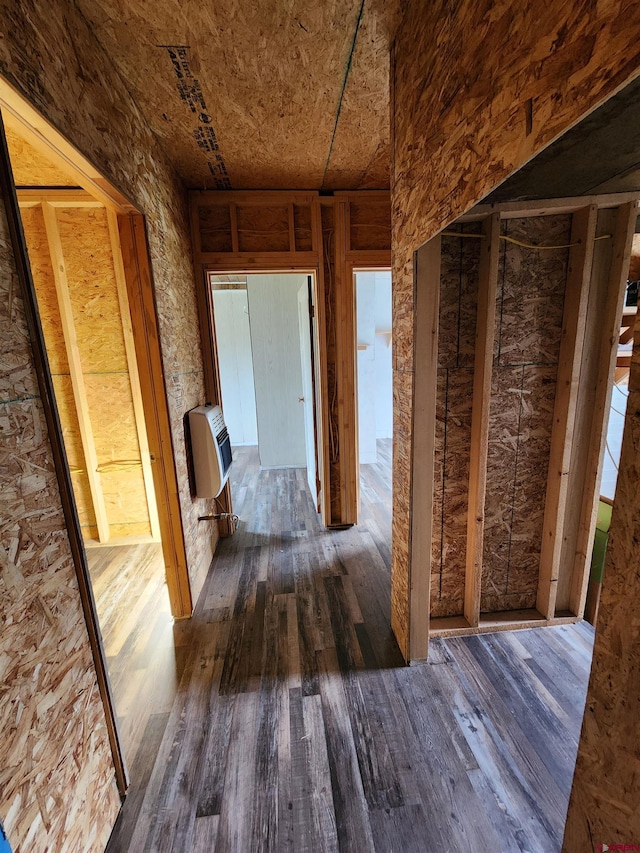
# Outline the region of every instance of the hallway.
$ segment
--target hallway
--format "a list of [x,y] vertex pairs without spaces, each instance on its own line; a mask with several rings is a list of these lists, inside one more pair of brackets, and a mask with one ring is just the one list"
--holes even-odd
[[107,851],[239,851],[407,851],[539,851],[549,853],[560,849],[589,672],[593,632],[588,624],[434,641],[429,665],[405,668],[389,627],[390,496],[384,470],[390,454],[380,454],[381,463],[363,469],[361,525],[341,532],[321,529],[308,496],[304,469],[259,470],[255,447],[234,449],[234,508],[241,520],[236,536],[222,541],[193,620],[174,626],[178,646],[186,652],[182,677],[172,708],[151,713],[132,772],[132,784]]

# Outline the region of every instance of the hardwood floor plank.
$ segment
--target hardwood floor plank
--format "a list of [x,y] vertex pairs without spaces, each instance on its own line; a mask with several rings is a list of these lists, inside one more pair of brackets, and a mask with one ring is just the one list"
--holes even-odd
[[[391,441],[379,445],[379,463],[362,467],[362,516],[357,527],[341,531],[322,529],[307,490],[304,469],[260,469],[256,448],[234,448],[233,482],[234,508],[241,516],[238,532],[221,541],[192,620],[174,624],[154,612],[153,593],[140,597],[136,620],[117,619],[112,631],[114,676],[121,692],[127,736],[138,743],[132,767],[132,786],[109,844],[108,853],[153,851],[211,853],[338,853],[485,853],[559,853],[590,664],[593,631],[580,624],[433,641],[428,665],[406,668],[390,629]],[[97,570],[104,586],[116,575],[120,554],[101,554]],[[128,715],[147,704],[138,722]],[[128,671],[131,660],[139,662],[139,672]]]
[[335,652],[329,649],[317,653],[319,663],[322,706],[328,760],[331,778],[331,785],[339,848],[340,853],[359,853],[363,850],[374,850],[368,808],[359,767],[346,698]]

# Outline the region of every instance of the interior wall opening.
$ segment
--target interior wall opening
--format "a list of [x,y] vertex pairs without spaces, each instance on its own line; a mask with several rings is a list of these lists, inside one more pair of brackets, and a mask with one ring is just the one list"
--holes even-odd
[[[48,156],[44,142],[39,146],[11,114],[5,116],[7,143],[37,303],[87,564],[106,668],[105,674],[117,717],[114,754],[121,794],[126,786],[128,773],[121,759],[137,774],[136,760],[150,718],[175,691],[177,670],[174,646],[172,608],[169,595],[160,510],[166,520],[168,510],[156,495],[145,406],[134,336],[119,218],[112,203],[79,187],[77,174],[65,167],[64,159]],[[99,673],[103,665],[99,655],[95,662]],[[111,701],[105,701],[105,711],[110,715]]]
[[364,505],[371,507],[377,504],[386,507],[386,513],[381,513],[377,522],[384,527],[390,545],[392,502],[392,452],[393,430],[391,269],[363,269],[354,271],[354,285],[356,296],[358,455],[360,497],[367,496],[367,502],[360,501],[358,516],[359,523],[363,522],[362,513]]
[[231,442],[236,470],[230,481],[238,483],[238,467],[258,464],[261,470],[305,469],[304,481],[314,508],[318,512],[320,488],[317,457],[316,397],[316,360],[313,329],[314,282],[312,273],[263,273],[209,274],[208,279],[211,290],[222,407]]

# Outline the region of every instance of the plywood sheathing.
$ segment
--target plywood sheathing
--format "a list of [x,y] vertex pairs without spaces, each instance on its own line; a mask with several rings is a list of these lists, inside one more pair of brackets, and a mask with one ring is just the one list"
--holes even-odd
[[3,207],[0,211],[0,330],[2,349],[0,376],[0,429],[2,433],[0,476],[0,602],[2,629],[0,633],[0,818],[15,850],[103,849],[120,806],[107,731],[70,551],[35,372]]
[[[438,380],[434,493],[434,533],[433,537],[431,615],[435,617],[463,614],[466,556],[466,536],[471,428],[478,286],[478,270],[481,240],[473,237],[442,236],[442,245],[438,351]],[[461,233],[480,235],[480,226],[476,223],[455,228]]]
[[14,183],[19,187],[72,187],[76,185],[75,180],[51,162],[9,126],[5,126],[5,130],[11,161]]
[[13,3],[1,2],[0,73],[40,111],[99,170],[145,214],[160,332],[160,340],[172,429],[172,449],[179,472],[178,487],[187,557],[194,601],[203,581],[202,566],[210,563],[218,533],[210,524],[204,536],[197,517],[214,511],[213,502],[193,500],[188,479],[183,418],[186,410],[205,402],[203,362],[198,337],[198,319],[192,266],[185,190],[177,174],[108,55],[77,8],[61,0],[55,0],[46,7],[34,2],[17,8]]
[[640,789],[637,770],[640,759],[640,739],[638,735],[638,707],[640,703],[640,670],[638,648],[638,601],[640,597],[640,518],[637,508],[637,486],[640,475],[640,337],[637,322],[629,385],[629,396],[614,508],[612,516],[598,619],[593,663],[563,845],[565,853],[591,848],[594,839],[604,839],[609,846],[630,844],[632,839],[640,838]]
[[57,401],[63,427],[63,432],[80,522],[89,538],[97,538],[96,520],[87,473],[71,380],[50,255],[42,210],[40,206],[22,209],[23,226],[33,277],[39,284],[39,309]]
[[[568,258],[569,249],[538,251],[502,241],[496,310],[497,317],[489,427],[489,453],[487,477],[481,611],[494,611],[535,607],[547,477]],[[570,241],[571,216],[564,216],[510,220],[503,223],[503,235],[534,245],[567,245]]]
[[[413,370],[413,252],[423,243],[471,207],[516,168],[636,74],[640,68],[640,10],[609,3],[596,6],[581,3],[570,5],[554,0],[541,17],[537,4],[528,2],[517,6],[464,2],[453,7],[442,1],[427,5],[409,0],[394,43],[392,58],[392,169],[394,313],[394,382],[407,390]],[[409,514],[395,503],[392,594],[392,621],[401,647],[409,656],[408,562]],[[394,449],[394,500],[411,492],[410,468],[405,464],[410,455],[411,435],[403,436],[403,425],[411,424],[412,394],[396,394],[400,408],[395,411],[394,437],[401,439]]]
[[136,0],[124,5],[114,0],[91,1],[78,4],[103,47],[113,59],[126,84],[187,185],[194,188],[299,188],[320,189],[326,176],[329,188],[387,187],[388,151],[388,12],[376,4],[351,0],[342,4],[296,0],[285,7],[265,0],[251,5],[225,0],[213,8],[193,4],[187,8],[177,0]]
[[367,189],[386,188],[389,184],[389,43],[388,34],[366,2],[356,37],[352,59],[340,108],[340,113],[329,159],[327,163],[322,185],[322,189]]
[[[86,395],[86,417],[90,420],[96,452],[100,487],[104,502],[110,537],[150,536],[151,529],[125,344],[105,208],[66,208],[57,206],[54,215],[64,262],[81,371]],[[83,534],[86,540],[96,540],[95,511],[88,485],[87,466],[78,424],[78,402],[74,400],[65,342],[61,329],[60,313],[51,267],[51,250],[44,227],[42,206],[22,208],[23,223],[56,391],[60,394],[59,409]]]

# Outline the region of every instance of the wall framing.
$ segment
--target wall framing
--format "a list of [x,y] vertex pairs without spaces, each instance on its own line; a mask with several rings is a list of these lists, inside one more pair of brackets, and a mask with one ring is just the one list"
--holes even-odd
[[[410,600],[409,659],[415,661],[428,657],[428,636],[447,636],[563,623],[582,619],[593,535],[593,516],[604,451],[604,437],[632,239],[638,210],[637,194],[476,207],[442,234],[482,239],[479,267],[469,471],[464,612],[455,616],[428,618],[433,534],[430,523],[433,505],[434,475],[424,460],[434,453],[432,442],[439,415],[429,400],[437,399],[438,336],[441,236],[435,237],[418,251],[414,264],[416,270],[415,317],[415,370],[413,396],[413,461],[410,534]],[[536,606],[517,610],[480,608],[484,558],[482,540],[486,514],[487,446],[492,388],[491,373],[495,355],[496,286],[501,235],[500,226],[510,220],[555,221],[559,215],[572,217],[559,357],[544,503],[544,532],[539,558]],[[482,234],[462,234],[459,229],[468,223],[481,223]],[[576,433],[576,416],[582,416],[581,433]],[[583,445],[580,456],[576,458],[576,445]]]
[[[313,274],[316,288],[316,420],[318,428],[318,471],[321,484],[320,499],[323,524],[339,527],[357,523],[358,497],[355,301],[353,269],[390,267],[390,218],[389,193],[380,191],[340,192],[326,197],[314,192],[258,191],[218,192],[190,192],[191,225],[196,280],[200,282],[199,301],[208,396],[215,403],[220,399],[209,289],[205,282],[209,273],[294,271]],[[230,495],[223,493],[225,508],[230,511]]]

